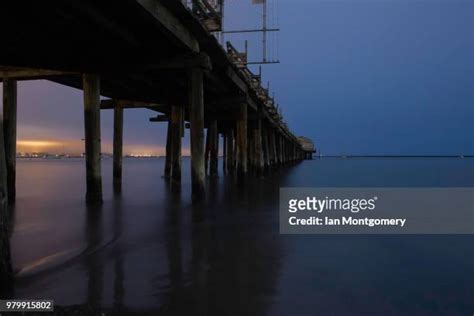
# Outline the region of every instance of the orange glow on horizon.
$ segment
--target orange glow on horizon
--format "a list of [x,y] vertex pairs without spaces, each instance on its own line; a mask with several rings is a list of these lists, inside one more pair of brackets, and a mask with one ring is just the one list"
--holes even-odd
[[[63,153],[70,154],[82,154],[85,150],[84,145],[85,145],[84,141],[74,140],[42,140],[22,139],[17,141],[17,152],[22,153],[40,153],[63,154]],[[165,150],[164,146],[143,144],[124,144],[123,155],[149,156],[160,155],[165,155]],[[101,149],[102,153],[112,153],[112,142],[102,142]],[[183,148],[183,154],[187,153],[187,149]]]
[[52,141],[32,140],[20,140],[16,142],[18,146],[33,147],[38,148],[51,147],[55,147],[60,146],[63,144],[60,142]]

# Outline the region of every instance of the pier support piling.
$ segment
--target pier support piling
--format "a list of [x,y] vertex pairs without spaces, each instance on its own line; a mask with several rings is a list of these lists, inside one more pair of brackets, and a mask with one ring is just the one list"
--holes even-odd
[[8,199],[10,203],[14,202],[16,194],[16,146],[17,124],[17,81],[10,79],[3,79],[3,121],[5,153],[7,172],[7,177]]
[[235,159],[234,155],[235,151],[233,130],[229,130],[225,135],[226,139],[226,154],[225,158],[226,162],[226,168],[228,173],[233,173],[235,169],[235,165],[234,163]]
[[168,118],[167,134],[166,145],[166,155],[165,160],[164,173],[163,177],[166,178],[170,178],[171,174],[171,154],[172,150],[171,147],[171,143],[172,123],[171,118]]
[[261,134],[262,140],[262,146],[263,156],[264,166],[264,170],[269,170],[270,168],[270,154],[269,149],[270,151],[269,141],[269,137],[268,130],[267,126],[264,125],[262,128],[262,136]]
[[237,166],[236,166],[238,174],[243,175],[247,173],[248,167],[248,156],[247,149],[248,151],[247,138],[248,138],[247,131],[247,104],[243,103],[240,107],[240,111],[239,118],[237,122],[237,153]]
[[94,204],[100,204],[102,201],[102,190],[101,167],[100,157],[101,153],[100,124],[100,81],[99,76],[92,74],[83,74],[84,107],[85,141],[86,165],[87,190],[86,195],[86,202]]
[[173,183],[177,184],[181,183],[181,169],[182,135],[183,113],[183,108],[176,106],[172,106],[171,121],[171,178]]
[[223,173],[226,174],[228,173],[227,164],[227,132],[223,132],[225,133],[222,133],[223,139],[223,162],[222,167],[223,165]]
[[216,178],[218,175],[218,157],[219,141],[218,128],[217,121],[215,120],[210,124],[209,128],[211,137],[210,148],[210,157],[209,176],[212,178]]
[[0,121],[0,250],[0,293],[2,294],[2,298],[7,298],[11,291],[13,282],[13,275],[11,261],[9,236],[7,227],[9,219],[8,210],[8,200],[7,177],[7,169],[5,153],[5,146],[3,126],[3,118]]
[[208,125],[208,127],[206,131],[205,148],[205,175],[208,175],[209,173],[209,165],[210,151],[212,140],[211,130]]
[[200,68],[192,68],[190,71],[189,89],[190,111],[190,123],[191,145],[191,166],[192,188],[192,194],[193,202],[198,202],[204,199],[205,195],[205,174],[204,151],[204,111],[203,88],[203,70]]
[[278,163],[278,159],[277,155],[275,139],[275,133],[272,129],[269,133],[269,164],[271,167],[275,167]]
[[114,124],[113,147],[113,187],[115,193],[120,193],[122,186],[122,174],[123,140],[123,107],[114,107]]
[[253,140],[254,156],[254,160],[256,172],[259,176],[263,175],[264,167],[263,147],[262,144],[262,121],[263,120],[259,119],[256,122],[255,127],[253,131],[254,141]]

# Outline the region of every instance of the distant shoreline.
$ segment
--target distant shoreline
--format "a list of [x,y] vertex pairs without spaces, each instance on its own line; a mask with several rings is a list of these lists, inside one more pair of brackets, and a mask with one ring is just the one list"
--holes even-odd
[[320,157],[318,156],[314,156],[317,158],[474,158],[474,155],[325,155]]

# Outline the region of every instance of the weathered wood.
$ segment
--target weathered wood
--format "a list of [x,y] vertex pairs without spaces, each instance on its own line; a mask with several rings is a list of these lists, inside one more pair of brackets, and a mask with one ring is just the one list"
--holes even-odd
[[17,81],[10,79],[5,79],[3,82],[3,104],[4,136],[5,152],[7,172],[8,199],[10,203],[14,202],[16,194],[16,151],[17,129]]
[[83,74],[84,107],[85,141],[86,165],[87,190],[86,195],[86,199],[88,203],[102,203],[102,197],[101,161],[100,116],[100,81],[99,76],[92,74]]
[[223,135],[223,173],[226,174],[228,173],[227,166],[227,147],[228,139],[227,132],[225,132],[221,135]]
[[266,125],[262,126],[262,146],[264,166],[264,169],[267,170],[270,168],[270,152],[269,139],[269,133],[268,129]]
[[254,153],[255,165],[256,171],[258,175],[262,175],[264,170],[263,150],[262,143],[262,120],[260,119],[256,121],[256,125],[253,131],[254,141]]
[[189,96],[190,108],[189,106],[190,122],[191,146],[191,166],[192,188],[192,194],[193,202],[198,202],[204,199],[205,195],[205,176],[204,153],[204,110],[203,87],[203,70],[199,68],[190,69]]
[[255,166],[254,143],[254,139],[253,130],[254,130],[253,123],[250,127],[249,124],[248,117],[247,118],[247,127],[248,125],[247,133],[247,148],[248,170],[254,170]]
[[47,78],[52,76],[71,75],[79,75],[79,73],[63,71],[58,70],[42,69],[30,68],[24,67],[20,67],[0,66],[0,78],[3,78],[3,80],[8,79],[20,80],[25,79],[31,80],[34,79],[42,79]]
[[218,175],[218,155],[219,141],[218,128],[217,121],[215,121],[210,125],[209,129],[211,134],[210,153],[210,157],[209,176],[212,178],[216,178]]
[[237,140],[237,159],[236,166],[237,172],[241,175],[247,173],[248,169],[248,154],[247,149],[248,151],[247,140],[248,137],[247,132],[247,104],[243,103],[240,107],[241,112],[240,113],[240,117],[236,124],[237,130],[236,134]]
[[279,149],[279,143],[277,140],[281,139],[280,138],[276,132],[275,130],[272,130],[271,136],[272,150],[272,163],[275,167],[276,166],[281,164],[281,158],[280,153],[281,149]]
[[277,138],[279,138],[279,157],[280,165],[284,165],[285,164],[284,149],[284,141],[282,136],[281,135]]
[[171,143],[172,142],[171,137],[172,133],[172,129],[171,124],[172,126],[171,118],[169,118],[168,121],[167,131],[166,148],[166,153],[165,162],[164,173],[163,177],[168,178],[171,176],[171,158],[172,154]]
[[114,108],[114,124],[113,147],[113,182],[114,192],[118,193],[121,192],[122,184],[122,174],[123,140],[123,108]]
[[0,294],[1,298],[7,298],[11,291],[13,283],[13,275],[11,261],[10,246],[8,230],[7,228],[9,219],[8,212],[8,199],[7,176],[7,170],[5,152],[5,148],[3,130],[3,117],[0,121]]
[[226,139],[226,154],[225,158],[226,162],[226,168],[228,173],[233,173],[235,169],[235,159],[234,155],[235,151],[234,139],[233,130],[229,130],[225,135]]
[[205,152],[205,174],[208,175],[209,173],[209,166],[210,150],[212,139],[211,131],[208,126],[206,133]]
[[182,137],[182,131],[181,127],[183,118],[183,108],[176,106],[172,106],[171,123],[171,147],[172,151],[171,156],[171,178],[174,183],[181,183],[181,175]]
[[152,110],[159,112],[169,112],[170,106],[163,104],[159,104],[144,102],[128,100],[104,99],[106,100],[101,100],[101,109],[114,109],[115,107],[128,108],[144,108]]

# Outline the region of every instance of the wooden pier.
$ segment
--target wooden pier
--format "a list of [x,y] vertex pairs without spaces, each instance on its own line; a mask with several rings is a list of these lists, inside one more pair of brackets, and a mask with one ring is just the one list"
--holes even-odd
[[[157,113],[149,121],[168,123],[164,176],[169,178],[171,183],[181,183],[181,140],[187,127],[190,131],[192,191],[193,201],[202,202],[205,196],[205,176],[216,177],[218,172],[219,141],[221,137],[225,173],[243,175],[251,172],[261,175],[276,168],[310,157],[301,142],[288,128],[280,114],[273,99],[262,85],[260,75],[253,74],[245,65],[247,57],[228,44],[225,48],[221,46],[212,32],[220,29],[214,12],[203,13],[201,8],[192,8],[178,0],[126,0],[111,2],[86,0],[31,2],[26,10],[22,2],[10,0],[0,3],[2,38],[2,49],[0,53],[0,78],[3,82],[3,136],[0,143],[0,202],[4,201],[0,210],[2,217],[6,212],[6,203],[15,200],[15,180],[17,81],[39,79],[45,79],[84,90],[84,116],[87,186],[86,199],[88,203],[100,203],[102,199],[100,118],[101,110],[114,110],[113,163],[113,176],[114,192],[121,192],[123,141],[123,123],[126,118],[126,110],[145,108]],[[202,1],[192,1],[196,7]]]

